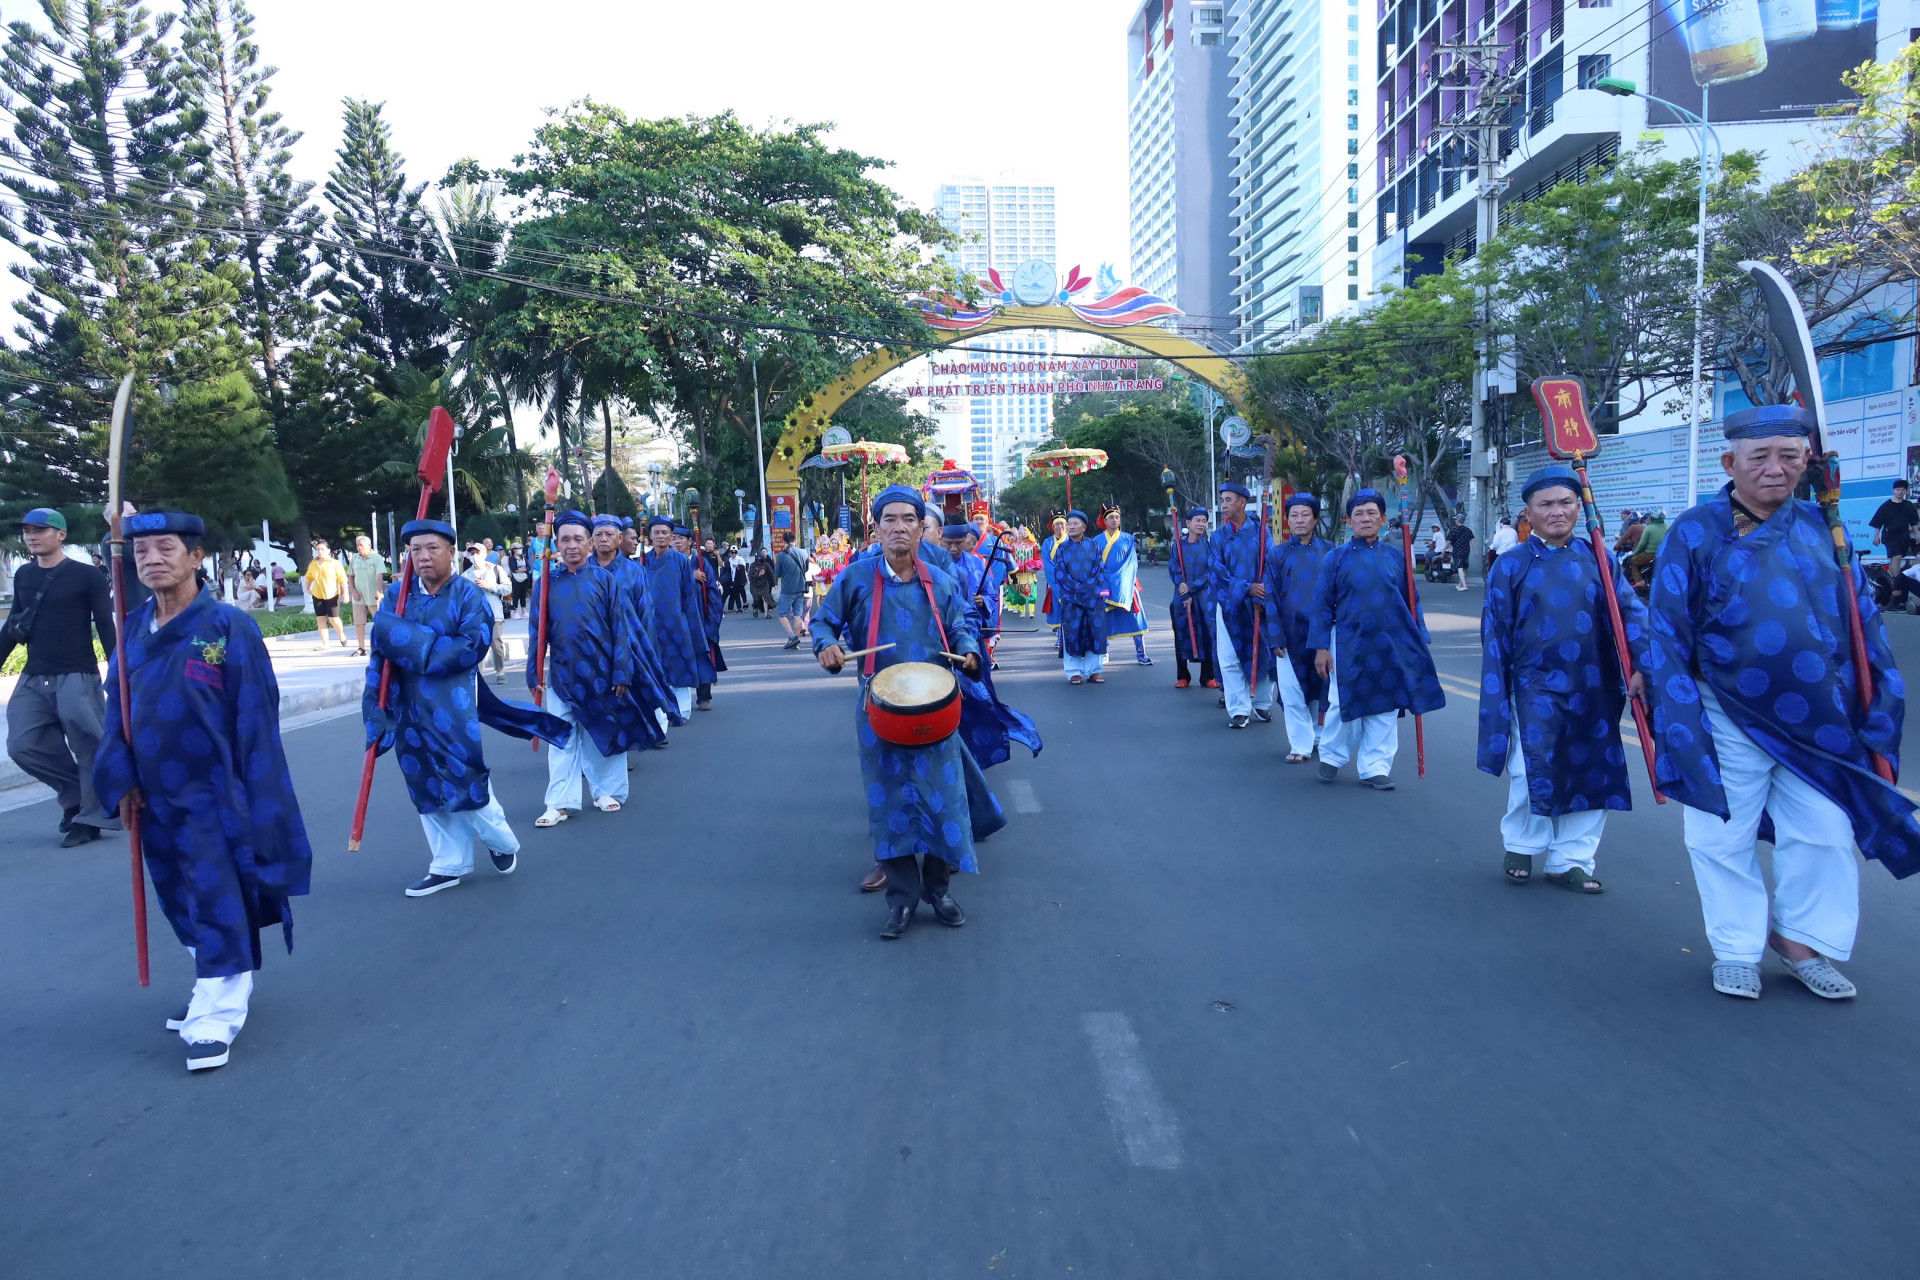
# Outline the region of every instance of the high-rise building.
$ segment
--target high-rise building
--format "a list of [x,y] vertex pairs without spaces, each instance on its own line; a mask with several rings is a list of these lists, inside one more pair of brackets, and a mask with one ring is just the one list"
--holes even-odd
[[1363,142],[1370,117],[1366,102],[1376,60],[1376,0],[1311,0],[1236,0],[1228,17],[1232,115],[1236,338],[1241,349],[1261,349],[1297,330],[1359,305],[1371,289],[1370,257],[1363,250]]
[[[962,244],[947,254],[948,263],[979,278],[992,268],[1009,280],[1013,271],[1026,261],[1040,260],[1057,270],[1055,234],[1055,188],[1050,184],[956,180],[939,186],[934,209],[943,222],[958,234]],[[1018,479],[1027,452],[1052,432],[1052,396],[1043,395],[972,397],[965,400],[968,451],[962,463],[994,491]],[[1051,333],[997,334],[969,343],[967,360],[1008,361],[1053,354],[1056,349]]]
[[1233,261],[1231,125],[1226,27],[1229,9],[1245,0],[1142,0],[1128,26],[1130,254],[1131,282],[1178,305],[1184,315],[1163,323],[1199,342],[1224,347],[1232,345]]

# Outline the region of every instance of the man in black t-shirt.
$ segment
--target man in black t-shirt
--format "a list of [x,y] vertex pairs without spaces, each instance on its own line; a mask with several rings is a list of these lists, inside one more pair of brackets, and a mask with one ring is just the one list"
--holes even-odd
[[1915,553],[1916,525],[1920,523],[1920,505],[1908,501],[1909,485],[1904,479],[1894,482],[1891,501],[1883,502],[1869,522],[1874,531],[1874,544],[1884,546],[1888,557],[1887,572],[1894,585],[1889,607],[1900,610],[1906,609],[1906,580],[1902,573],[1905,561]]
[[21,643],[29,653],[23,673],[7,704],[7,754],[25,772],[56,791],[62,809],[62,848],[72,848],[98,839],[103,829],[120,830],[119,818],[106,816],[93,790],[93,766],[104,723],[105,697],[92,637],[97,631],[102,652],[111,653],[116,639],[107,577],[94,565],[65,556],[66,521],[58,510],[36,507],[21,518],[20,533],[34,559],[15,572],[12,611],[0,635],[0,663]]

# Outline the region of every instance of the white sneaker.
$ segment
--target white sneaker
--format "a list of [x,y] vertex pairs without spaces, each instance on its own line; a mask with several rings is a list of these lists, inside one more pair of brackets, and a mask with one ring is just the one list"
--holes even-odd
[[538,828],[551,828],[567,820],[570,815],[569,811],[562,809],[547,808],[536,820],[534,825]]

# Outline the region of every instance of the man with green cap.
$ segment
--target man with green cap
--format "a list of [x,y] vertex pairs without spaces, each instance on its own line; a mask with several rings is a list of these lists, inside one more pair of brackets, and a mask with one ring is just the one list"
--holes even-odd
[[19,644],[28,648],[26,667],[7,704],[7,755],[27,773],[54,790],[63,809],[61,848],[73,848],[98,839],[103,829],[120,830],[119,819],[105,816],[93,790],[93,764],[102,734],[106,703],[92,638],[97,631],[102,653],[111,653],[116,639],[107,576],[90,562],[66,557],[67,522],[60,511],[40,506],[28,511],[19,522],[20,534],[33,558],[15,572],[12,610],[0,632],[0,662]]

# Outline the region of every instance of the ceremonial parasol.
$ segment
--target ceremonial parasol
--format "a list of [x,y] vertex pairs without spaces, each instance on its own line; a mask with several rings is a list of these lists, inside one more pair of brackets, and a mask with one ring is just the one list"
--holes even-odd
[[1071,481],[1073,476],[1104,468],[1108,463],[1108,454],[1103,450],[1079,448],[1063,448],[1029,454],[1026,467],[1031,471],[1052,477],[1060,477],[1065,480],[1067,506],[1072,508]]
[[844,461],[858,461],[862,464],[861,485],[861,514],[863,531],[868,523],[868,469],[871,464],[889,465],[908,462],[907,449],[897,444],[865,440],[857,440],[844,444],[826,445],[821,452],[821,456]]

